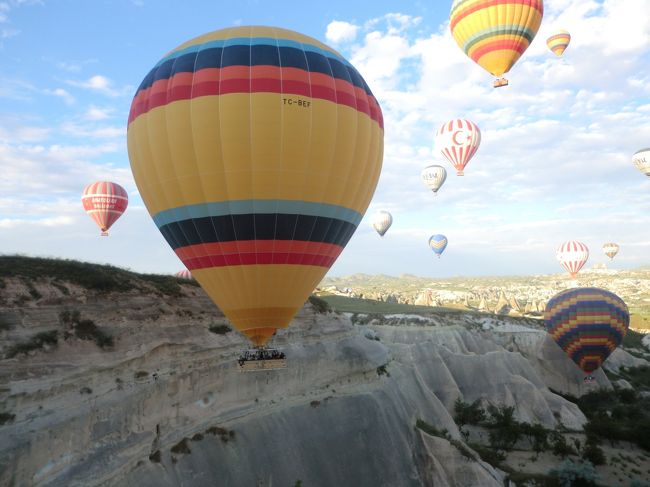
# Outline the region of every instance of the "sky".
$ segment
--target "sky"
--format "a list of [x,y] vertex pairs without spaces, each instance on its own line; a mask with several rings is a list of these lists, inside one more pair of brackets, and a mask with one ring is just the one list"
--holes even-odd
[[[299,31],[334,47],[359,70],[381,105],[385,123],[384,157],[381,177],[366,216],[328,275],[341,276],[356,273],[432,276],[520,275],[562,273],[554,252],[564,240],[580,240],[590,248],[589,266],[607,261],[610,268],[627,269],[650,265],[650,181],[631,164],[631,154],[650,145],[650,0],[546,0],[543,23],[534,41],[509,74],[510,86],[494,90],[491,76],[465,56],[450,35],[448,20],[451,1],[374,0],[366,3],[335,0],[316,2],[253,0],[223,1],[119,0],[0,0],[0,253],[56,257],[111,264],[141,272],[173,273],[184,267],[161,236],[139,197],[130,169],[126,146],[126,125],[131,100],[143,77],[166,52],[200,34],[235,25],[270,25]],[[439,125],[452,118],[469,118],[481,128],[483,142],[460,178],[434,148],[434,134]],[[128,189],[129,209],[103,239],[79,202],[83,187],[95,180],[113,180]],[[436,198],[420,181],[420,170],[431,163],[447,167],[448,179]],[[545,39],[558,27],[571,31],[572,42],[561,59],[546,48]],[[371,215],[380,209],[391,212],[395,221],[383,239],[370,227]],[[441,260],[426,245],[430,234],[444,233],[450,242]],[[611,264],[600,248],[612,240],[622,247]]]

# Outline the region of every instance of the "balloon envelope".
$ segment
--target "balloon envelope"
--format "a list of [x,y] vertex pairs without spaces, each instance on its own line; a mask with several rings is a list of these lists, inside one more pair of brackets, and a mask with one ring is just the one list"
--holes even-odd
[[392,224],[393,220],[392,216],[389,212],[385,211],[379,211],[373,215],[372,225],[379,235],[383,237]]
[[498,77],[509,71],[532,42],[540,26],[543,15],[543,0],[454,0],[450,11],[450,29],[455,41],[467,56],[491,74]]
[[447,159],[457,171],[457,175],[463,176],[465,167],[474,155],[478,149],[481,141],[481,133],[477,125],[466,119],[455,119],[444,123],[437,129],[435,137],[435,144],[441,155]]
[[184,269],[175,273],[175,277],[182,279],[188,280],[192,280],[193,279],[192,275],[190,271],[186,269]]
[[92,218],[101,230],[101,235],[108,236],[108,230],[124,212],[128,205],[128,195],[125,189],[116,183],[105,181],[98,181],[92,183],[85,187],[81,198],[84,209],[88,215]]
[[638,151],[633,155],[632,160],[637,169],[643,173],[650,178],[650,148],[646,148]]
[[424,183],[427,187],[433,191],[434,195],[437,195],[437,192],[444,183],[446,179],[447,175],[445,168],[439,165],[431,165],[424,168],[421,173],[421,177]]
[[586,245],[577,241],[566,241],[559,246],[556,252],[556,257],[560,264],[570,273],[571,277],[576,277],[577,274],[589,258],[589,251]]
[[605,243],[603,246],[603,251],[611,260],[618,253],[619,249],[619,245],[615,243]]
[[545,309],[544,318],[547,330],[553,339],[582,370],[588,374],[599,368],[606,359],[621,343],[628,329],[630,320],[628,308],[621,298],[606,290],[595,288],[577,288],[563,291],[549,300]]
[[439,234],[435,234],[430,237],[429,242],[429,246],[437,256],[439,258],[446,248],[448,242],[446,236]]
[[383,151],[383,117],[378,103],[358,71],[336,51],[313,38],[285,29],[258,26],[229,28],[211,32],[186,42],[163,57],[144,78],[133,99],[129,117],[127,139],[132,172],[143,199],[159,230],[197,281],[239,331],[256,345],[263,346],[278,328],[286,327],[348,242],[365,213],[379,178]]
[[549,49],[557,56],[562,56],[562,55],[570,43],[571,37],[570,33],[565,30],[561,29],[556,31],[549,37],[548,37],[546,42]]

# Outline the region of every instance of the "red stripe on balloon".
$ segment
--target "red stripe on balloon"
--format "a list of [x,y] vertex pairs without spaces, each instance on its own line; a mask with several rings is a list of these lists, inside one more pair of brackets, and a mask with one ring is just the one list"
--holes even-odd
[[520,41],[516,41],[512,39],[508,39],[506,40],[500,40],[494,41],[481,45],[481,47],[477,48],[472,51],[470,56],[473,61],[477,62],[481,57],[490,52],[498,50],[512,50],[522,54],[526,49],[528,45],[528,42]]

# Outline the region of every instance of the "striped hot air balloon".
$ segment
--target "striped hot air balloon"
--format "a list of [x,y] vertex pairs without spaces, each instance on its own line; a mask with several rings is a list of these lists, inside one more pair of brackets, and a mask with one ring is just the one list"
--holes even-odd
[[452,165],[456,170],[458,176],[463,176],[465,167],[474,155],[478,149],[481,141],[481,132],[476,124],[466,119],[455,119],[444,123],[437,130],[435,136],[435,145],[440,152]]
[[421,173],[421,177],[424,183],[434,194],[434,196],[437,196],[437,192],[446,180],[447,174],[445,168],[439,165],[431,165],[424,168]]
[[217,30],[191,40],[168,53],[148,73],[134,95],[128,122],[128,148],[132,171],[142,197],[159,230],[193,276],[233,324],[257,346],[264,346],[278,328],[285,328],[350,240],[369,204],[381,171],[383,148],[383,122],[381,109],[363,78],[349,62],[330,47],[310,37],[288,30],[260,25]]
[[549,49],[557,56],[562,56],[562,55],[570,43],[571,37],[570,33],[565,30],[561,29],[554,32],[551,36],[547,38],[546,43]]
[[379,211],[373,215],[372,224],[373,227],[381,237],[383,237],[392,224],[393,220],[392,216],[389,212],[381,210],[383,211]]
[[547,331],[553,339],[578,366],[588,375],[601,366],[607,358],[621,343],[628,329],[630,318],[628,308],[622,299],[613,293],[599,288],[574,288],[559,293],[548,301],[544,315]]
[[[543,0],[454,0],[450,11],[450,28],[455,41],[467,56],[497,78],[508,72],[532,42],[540,26],[543,15]],[[494,87],[507,85],[507,80],[501,78],[494,81]]]
[[633,164],[637,167],[637,169],[643,173],[650,178],[650,148],[638,150],[633,156],[632,159]]
[[83,192],[81,200],[85,211],[94,220],[101,231],[101,236],[108,236],[108,230],[120,217],[124,212],[128,205],[128,195],[125,189],[116,183],[105,181],[97,181],[86,186]]
[[435,234],[430,237],[429,242],[429,246],[437,256],[439,259],[447,246],[448,242],[447,238],[443,235],[439,234]]
[[192,280],[194,278],[193,277],[190,271],[186,269],[184,269],[175,273],[175,277],[182,279],[188,280]]
[[577,274],[589,258],[589,251],[587,246],[580,242],[571,240],[563,243],[559,246],[556,252],[556,257],[560,264],[569,272],[571,277],[575,278]]
[[613,260],[614,256],[618,253],[619,249],[620,248],[618,244],[610,242],[611,243],[605,243],[602,248],[604,253],[611,259]]

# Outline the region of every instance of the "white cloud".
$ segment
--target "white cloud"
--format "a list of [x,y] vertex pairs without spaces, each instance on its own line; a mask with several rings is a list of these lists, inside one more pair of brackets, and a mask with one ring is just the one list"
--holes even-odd
[[90,106],[86,111],[84,117],[89,120],[97,121],[100,120],[104,120],[111,117],[115,109],[110,107],[102,107]]
[[47,94],[61,98],[66,104],[71,105],[75,103],[75,98],[66,90],[62,88],[52,89],[43,91]]
[[117,97],[122,95],[125,93],[125,89],[119,90],[113,86],[113,82],[107,77],[100,75],[95,75],[84,81],[69,80],[68,84],[90,90],[111,97]]
[[62,124],[61,129],[64,134],[78,138],[106,138],[108,139],[122,137],[126,136],[126,127],[122,125],[120,126],[89,126],[85,124],[78,124],[69,122]]
[[355,40],[359,26],[343,21],[336,21],[336,20],[329,23],[326,30],[326,39],[331,42],[336,44],[340,42],[347,42]]

